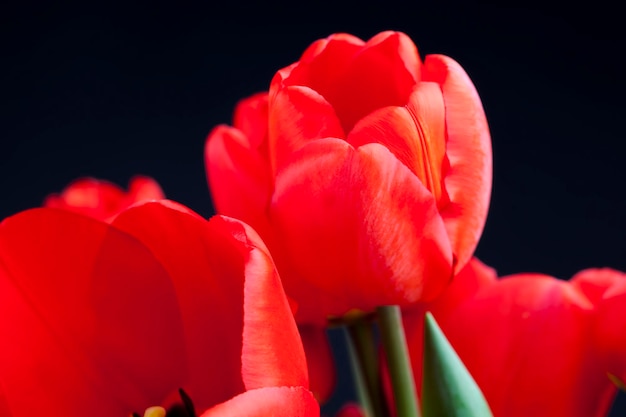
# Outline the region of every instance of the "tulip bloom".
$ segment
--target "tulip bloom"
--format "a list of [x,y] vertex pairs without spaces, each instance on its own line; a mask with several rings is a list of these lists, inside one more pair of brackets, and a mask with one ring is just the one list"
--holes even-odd
[[318,406],[310,391],[304,354],[291,311],[269,253],[257,234],[238,220],[217,216],[208,221],[182,206],[165,200],[137,205],[119,214],[111,224],[59,209],[41,208],[19,213],[0,222],[0,335],[0,415],[14,417],[29,417],[49,415],[78,416],[127,416],[158,405],[168,409],[181,407],[181,390],[191,398],[197,412],[206,416],[319,416]]
[[491,186],[491,146],[487,123],[478,94],[466,73],[453,59],[439,55],[430,55],[422,62],[412,41],[400,32],[383,32],[366,42],[348,34],[336,34],[313,43],[297,62],[277,72],[267,94],[259,94],[242,101],[235,110],[234,127],[218,126],[208,136],[205,153],[208,179],[217,211],[246,221],[258,231],[272,251],[288,294],[299,302],[298,323],[324,323],[328,317],[342,316],[352,310],[369,311],[383,304],[409,305],[435,297],[471,257],[485,224]]
[[[459,274],[438,300],[423,308],[431,311],[449,340],[483,392],[495,417],[537,416],[566,417],[599,417],[607,414],[617,389],[607,377],[607,372],[618,374],[621,369],[617,360],[608,356],[598,347],[603,344],[615,353],[620,352],[623,366],[626,343],[622,333],[617,341],[596,336],[599,329],[622,325],[617,330],[624,330],[624,315],[612,317],[599,315],[604,300],[602,294],[608,287],[606,276],[613,282],[626,283],[623,274],[612,270],[587,270],[578,274],[569,282],[539,274],[517,274],[497,280],[495,272],[474,259]],[[412,313],[405,316],[405,324],[417,385],[421,385],[423,329],[423,314]]]
[[152,200],[159,200],[165,198],[163,191],[157,182],[151,178],[143,176],[136,176],[131,179],[127,192],[116,185],[108,182],[90,178],[82,178],[73,182],[59,194],[52,194],[45,199],[44,206],[63,209],[72,211],[105,221],[110,221],[117,214],[135,203]]

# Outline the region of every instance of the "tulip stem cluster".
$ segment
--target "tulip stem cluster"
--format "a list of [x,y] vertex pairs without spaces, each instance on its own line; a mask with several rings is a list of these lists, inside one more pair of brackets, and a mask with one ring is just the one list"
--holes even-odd
[[355,333],[351,331],[349,327],[345,327],[344,332],[346,341],[346,345],[349,355],[354,385],[359,403],[365,416],[370,417],[379,416],[375,412],[372,404],[365,379],[364,365],[358,352],[357,344],[355,338]]
[[359,377],[363,380],[356,383],[362,386],[364,399],[368,406],[369,416],[386,416],[385,411],[383,393],[380,381],[379,364],[374,332],[371,321],[367,318],[360,318],[347,327],[347,332],[349,339],[349,344],[353,346],[350,352],[358,370],[355,374],[355,379]]
[[380,327],[382,344],[389,369],[397,417],[416,417],[420,416],[413,374],[406,341],[400,308],[397,306],[382,306],[377,309]]
[[[384,306],[377,309],[376,316],[382,347],[384,351],[392,387],[396,413],[397,417],[420,417],[419,407],[411,364],[403,325],[401,311],[399,306]],[[390,415],[389,408],[385,401],[382,383],[376,336],[372,317],[363,317],[352,322],[346,326],[346,338],[351,361],[356,391],[365,414],[369,417],[386,417]]]

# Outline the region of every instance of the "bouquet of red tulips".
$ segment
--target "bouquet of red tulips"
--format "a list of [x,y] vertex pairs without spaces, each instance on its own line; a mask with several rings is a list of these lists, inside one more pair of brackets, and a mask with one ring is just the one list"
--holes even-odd
[[125,190],[105,181],[83,178],[45,199],[43,206],[9,216],[0,227],[0,417],[64,416],[227,417],[255,416],[316,417],[336,387],[336,368],[328,338],[329,328],[343,328],[358,402],[344,405],[341,417],[528,416],[605,416],[626,377],[626,274],[610,269],[586,269],[567,281],[532,272],[502,277],[473,256],[486,221],[492,186],[491,140],[485,114],[473,83],[459,64],[443,54],[420,57],[414,43],[401,32],[383,32],[366,41],[347,34],[335,34],[310,44],[298,61],[276,72],[267,90],[239,101],[231,125],[216,126],[208,135],[204,156],[209,187],[218,214],[208,220],[166,197],[152,178],[136,176]]

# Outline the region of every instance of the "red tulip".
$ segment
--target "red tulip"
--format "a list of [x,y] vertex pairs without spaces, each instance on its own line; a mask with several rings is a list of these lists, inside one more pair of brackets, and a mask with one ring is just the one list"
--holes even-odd
[[157,200],[165,198],[161,188],[156,181],[151,178],[142,176],[136,176],[130,180],[128,192],[126,192],[115,184],[91,178],[81,178],[72,183],[59,194],[52,194],[45,199],[44,206],[63,209],[83,214],[104,221],[110,221],[115,215],[134,204],[142,201]]
[[594,333],[592,338],[601,357],[605,371],[615,377],[625,386],[626,378],[626,274],[607,268],[601,269],[589,269],[576,274],[571,281],[576,286],[592,301],[596,307]]
[[[597,327],[598,303],[588,295],[593,291],[583,291],[575,278],[569,282],[539,274],[518,274],[496,280],[495,271],[473,259],[460,273],[439,298],[423,309],[431,310],[444,332],[483,392],[495,416],[510,417],[531,415],[537,417],[605,416],[617,390],[607,376],[607,372],[617,367],[598,348],[594,333]],[[421,375],[423,314],[416,313],[405,316],[405,324],[417,385],[421,386]],[[589,286],[604,285],[605,277],[590,269],[587,276]],[[626,351],[626,340],[622,337],[620,346],[622,357]],[[610,326],[614,321],[604,317],[599,323]],[[614,271],[609,271],[614,276],[622,275]]]
[[268,94],[259,94],[241,102],[235,110],[234,127],[218,126],[208,136],[206,150],[207,173],[217,212],[242,219],[252,225],[269,245],[288,293],[299,303],[296,319],[301,323],[322,323],[330,316],[341,316],[354,309],[368,311],[380,305],[397,304],[405,306],[435,297],[473,254],[484,225],[491,189],[491,145],[485,116],[477,92],[463,69],[449,57],[431,54],[422,64],[415,45],[401,32],[384,32],[365,42],[348,34],[336,34],[311,44],[299,61],[277,72]]
[[36,208],[7,218],[0,224],[0,335],[0,412],[3,416],[24,417],[48,415],[79,416],[127,416],[152,406],[181,407],[181,388],[193,401],[197,411],[207,410],[204,416],[319,416],[319,407],[309,390],[304,354],[293,317],[269,253],[257,234],[240,221],[217,216],[207,221],[182,206],[165,200],[135,206],[117,215],[112,225],[60,209]]

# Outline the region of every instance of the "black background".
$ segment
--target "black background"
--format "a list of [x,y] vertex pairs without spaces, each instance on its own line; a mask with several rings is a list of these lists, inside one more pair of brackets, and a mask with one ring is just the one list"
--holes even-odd
[[[503,274],[534,270],[566,279],[582,268],[605,266],[626,270],[626,211],[623,113],[626,108],[626,31],[622,26],[620,10],[597,3],[559,9],[526,6],[514,8],[475,3],[442,7],[415,3],[298,3],[250,5],[238,2],[197,5],[181,2],[177,6],[145,2],[120,7],[24,3],[0,8],[0,218],[40,204],[43,198],[81,176],[104,178],[125,186],[134,173],[150,175],[160,182],[169,198],[182,202],[207,217],[213,213],[202,162],[205,136],[217,123],[230,123],[233,106],[241,98],[267,88],[274,71],[293,62],[310,42],[334,32],[348,32],[366,39],[385,29],[401,30],[411,36],[422,54],[441,53],[455,58],[468,71],[482,98],[492,133],[494,156],[494,186],[489,218],[477,255]],[[330,415],[343,398],[341,393],[330,406]]]

